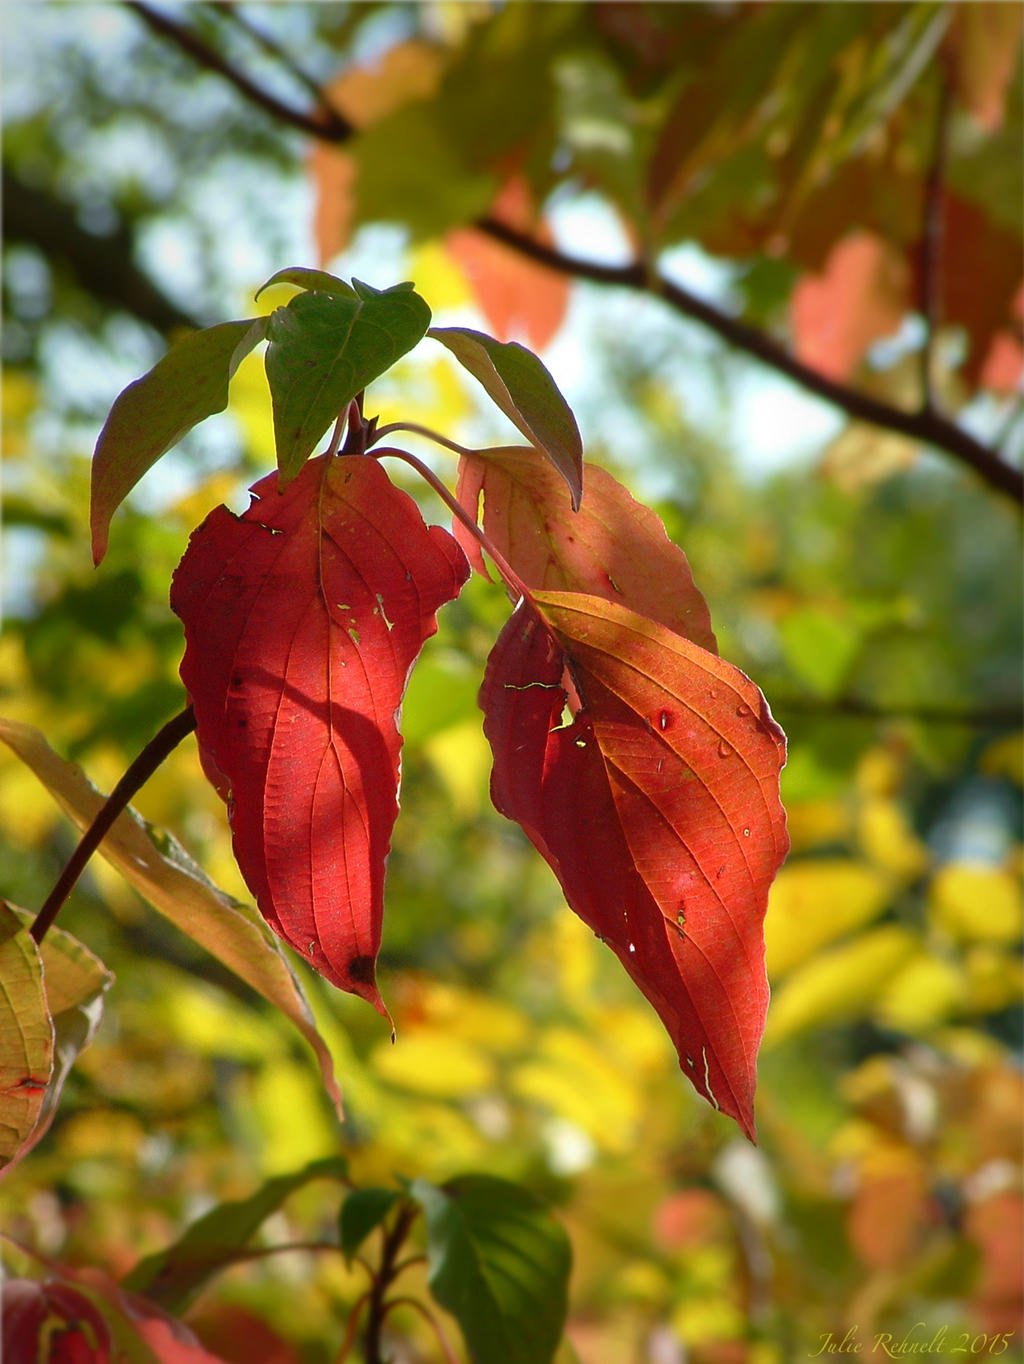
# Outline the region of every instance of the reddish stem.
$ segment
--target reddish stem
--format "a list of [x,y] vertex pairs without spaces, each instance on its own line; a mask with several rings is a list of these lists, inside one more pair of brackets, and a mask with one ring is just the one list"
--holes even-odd
[[475,520],[461,505],[456,498],[429,466],[410,453],[396,447],[387,447],[374,452],[378,456],[391,456],[401,459],[415,469],[442,499],[457,518],[467,529],[491,558],[503,579],[516,599],[524,598],[532,602],[532,595],[522,580]]

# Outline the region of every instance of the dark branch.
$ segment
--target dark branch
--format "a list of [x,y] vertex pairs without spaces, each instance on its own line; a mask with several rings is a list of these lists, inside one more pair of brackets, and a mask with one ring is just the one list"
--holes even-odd
[[130,765],[98,812],[75,849],[57,882],[41,908],[30,929],[30,934],[37,944],[41,942],[84,870],[89,860],[131,799],[173,750],[196,726],[193,709],[190,703],[184,710],[167,722]]
[[891,406],[859,391],[833,381],[801,362],[764,333],[724,313],[664,277],[653,277],[638,263],[622,266],[607,266],[570,257],[492,218],[483,218],[474,225],[480,230],[543,265],[578,278],[650,292],[660,297],[680,313],[704,325],[735,348],[748,353],[853,417],[938,447],[962,460],[996,489],[1024,502],[1024,474],[961,428],[932,411],[911,412]]
[[[475,223],[477,229],[535,261],[561,273],[603,284],[618,285],[657,295],[678,313],[702,324],[737,349],[755,357],[850,416],[925,443],[956,457],[995,489],[1024,504],[1024,474],[989,447],[927,407],[913,414],[829,379],[804,364],[764,333],[739,321],[664,278],[651,273],[641,262],[619,267],[582,260],[545,245],[495,219],[486,216]],[[311,113],[298,110],[276,99],[187,29],[138,0],[126,1],[153,31],[169,39],[201,65],[222,75],[248,100],[291,127],[327,142],[343,143],[357,131],[338,111],[323,105]]]
[[126,0],[127,4],[155,34],[170,40],[202,67],[216,72],[229,81],[246,99],[276,119],[308,135],[334,142],[342,141],[353,135],[354,129],[343,116],[325,104],[313,113],[307,113],[284,102],[253,81],[197,36],[193,30],[184,26],[139,0]]
[[2,181],[4,238],[8,242],[22,242],[33,245],[50,259],[67,265],[80,286],[117,307],[126,310],[165,334],[177,328],[195,328],[203,324],[181,310],[134,264],[130,229],[123,227],[113,235],[101,236],[88,233],[75,222],[74,207],[43,189],[23,182],[5,163]]

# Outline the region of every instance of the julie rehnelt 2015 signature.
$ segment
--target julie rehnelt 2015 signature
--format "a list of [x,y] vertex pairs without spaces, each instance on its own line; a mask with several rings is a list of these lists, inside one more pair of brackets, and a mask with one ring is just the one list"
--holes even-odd
[[809,1352],[809,1358],[825,1358],[835,1356],[853,1356],[900,1359],[916,1356],[967,1355],[977,1358],[996,1357],[1005,1353],[1015,1335],[1013,1331],[989,1334],[974,1334],[960,1330],[951,1331],[946,1324],[935,1329],[924,1322],[917,1322],[902,1334],[882,1331],[863,1336],[858,1325],[849,1326],[842,1336],[832,1331],[819,1335],[817,1347]]

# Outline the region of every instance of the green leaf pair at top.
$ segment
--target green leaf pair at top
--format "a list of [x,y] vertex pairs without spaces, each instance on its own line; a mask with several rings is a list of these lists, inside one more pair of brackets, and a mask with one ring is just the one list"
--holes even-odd
[[324,434],[365,388],[427,336],[445,346],[533,446],[545,453],[569,486],[574,509],[582,494],[582,442],[574,418],[546,368],[533,353],[516,343],[503,343],[470,328],[430,328],[431,310],[408,282],[380,291],[357,280],[349,284],[323,271],[295,267],[277,272],[257,293],[279,283],[295,285],[303,291],[267,316],[223,323],[192,334],[175,344],[154,368],[123,391],[114,404],[101,433],[94,456],[91,513],[93,557],[97,565],[105,554],[112,514],[148,470],[194,426],[227,406],[229,383],[242,360],[262,341],[268,342],[265,364],[272,399],[279,489],[292,483]]

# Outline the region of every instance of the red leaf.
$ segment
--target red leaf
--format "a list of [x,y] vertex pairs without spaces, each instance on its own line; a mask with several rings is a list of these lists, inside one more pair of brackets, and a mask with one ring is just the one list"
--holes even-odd
[[446,530],[426,527],[413,501],[393,485],[373,458],[312,459],[281,495],[275,473],[253,486],[254,502],[241,518],[220,507],[196,530],[172,583],[171,604],[185,624],[187,647],[180,672],[194,704],[203,765],[229,803],[235,855],[269,925],[337,986],[360,995],[385,1012],[373,978],[381,925],[385,863],[398,804],[400,735],[395,721],[409,672],[425,639],[435,631],[437,607],[456,596],[470,571],[463,554]]
[[[491,449],[461,459],[457,492],[461,504],[476,519],[481,495],[484,501],[483,528],[493,544],[502,552],[528,587],[543,590],[584,592],[626,605],[717,654],[717,646],[705,600],[694,583],[685,554],[668,538],[658,514],[632,498],[627,489],[599,465],[585,464],[585,492],[579,512],[573,514],[566,485],[550,465],[526,446]],[[474,569],[487,576],[478,542],[456,520],[454,530]]]
[[[537,593],[535,607],[524,600],[506,626],[490,658],[480,699],[494,756],[492,796],[497,809],[519,822],[556,873],[572,909],[610,946],[661,1017],[695,1088],[752,1136],[756,1059],[768,1001],[762,928],[769,885],[789,846],[777,786],[784,759],[784,739],[756,686],[733,667],[662,626],[615,603],[580,594]],[[568,697],[561,680],[567,664],[581,704],[568,724],[560,722]]]

